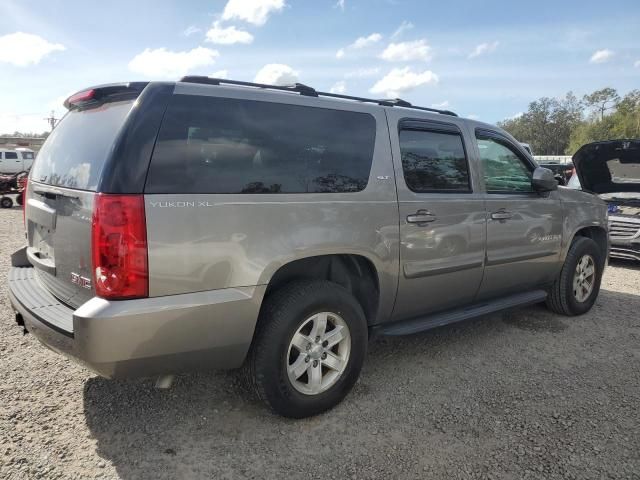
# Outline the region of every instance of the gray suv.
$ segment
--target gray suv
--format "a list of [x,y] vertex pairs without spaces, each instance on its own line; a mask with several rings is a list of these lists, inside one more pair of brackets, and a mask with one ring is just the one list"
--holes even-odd
[[405,335],[512,307],[545,301],[553,311],[572,316],[589,311],[597,296],[608,250],[606,204],[594,195],[559,187],[550,171],[539,167],[517,141],[500,129],[444,111],[417,107],[401,100],[376,100],[318,92],[302,84],[282,87],[187,76],[177,83],[144,82],[99,86],[77,93],[64,102],[69,112],[51,134],[36,158],[26,191],[25,224],[28,245],[13,255],[8,287],[18,323],[48,347],[71,357],[104,377],[168,376],[176,372],[244,366],[257,393],[275,412],[292,418],[317,414],[341,402],[357,380],[371,335]]

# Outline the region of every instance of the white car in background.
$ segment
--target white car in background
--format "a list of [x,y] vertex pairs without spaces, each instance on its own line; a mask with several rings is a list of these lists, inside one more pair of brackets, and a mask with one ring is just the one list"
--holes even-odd
[[14,149],[0,149],[0,173],[11,174],[29,170],[33,163],[35,156],[35,152],[29,148],[19,147]]

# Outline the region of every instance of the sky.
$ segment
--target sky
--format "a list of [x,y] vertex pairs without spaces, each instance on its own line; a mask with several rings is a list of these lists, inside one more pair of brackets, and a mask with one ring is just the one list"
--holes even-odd
[[451,109],[460,115],[493,123],[522,113],[531,101],[543,96],[560,97],[570,90],[579,96],[610,85],[623,93],[640,86],[640,2],[619,0],[567,2],[540,0],[535,2],[380,0],[117,0],[102,2],[90,0],[0,0],[0,133],[19,131],[43,132],[49,129],[45,119],[53,110],[58,118],[66,112],[61,102],[72,93],[92,85],[135,80],[176,80],[187,74],[216,76],[240,80],[282,84],[300,82],[320,90],[377,98],[401,98],[417,105]]

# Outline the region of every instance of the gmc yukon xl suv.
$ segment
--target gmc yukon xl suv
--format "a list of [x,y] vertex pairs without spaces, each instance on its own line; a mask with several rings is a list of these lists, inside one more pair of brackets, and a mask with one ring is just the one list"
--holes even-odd
[[594,195],[559,187],[550,171],[538,167],[517,141],[500,129],[444,111],[415,107],[401,100],[376,100],[317,92],[304,85],[281,87],[189,76],[177,83],[134,83],[99,86],[77,93],[64,102],[69,112],[50,135],[36,159],[26,190],[25,219],[27,246],[13,254],[8,286],[18,323],[53,350],[69,356],[106,378],[154,376],[167,380],[173,373],[200,369],[244,367],[258,395],[277,413],[298,418],[320,413],[341,401],[357,380],[371,335],[404,335],[512,307],[546,301],[551,310],[570,316],[588,311],[597,297],[608,251],[606,204]]

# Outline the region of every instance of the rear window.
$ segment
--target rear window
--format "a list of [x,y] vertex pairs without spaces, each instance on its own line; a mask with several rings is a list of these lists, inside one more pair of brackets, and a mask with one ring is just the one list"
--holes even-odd
[[183,95],[175,95],[172,99],[161,127],[150,167],[145,192],[152,193],[306,193],[356,192],[366,188],[370,172],[374,148],[376,123],[374,118],[368,114],[330,109],[224,98]]
[[131,109],[133,101],[107,103],[97,108],[80,111],[70,111],[53,130],[45,142],[36,159],[31,178],[36,181],[57,186],[96,191],[102,169],[126,116]]

